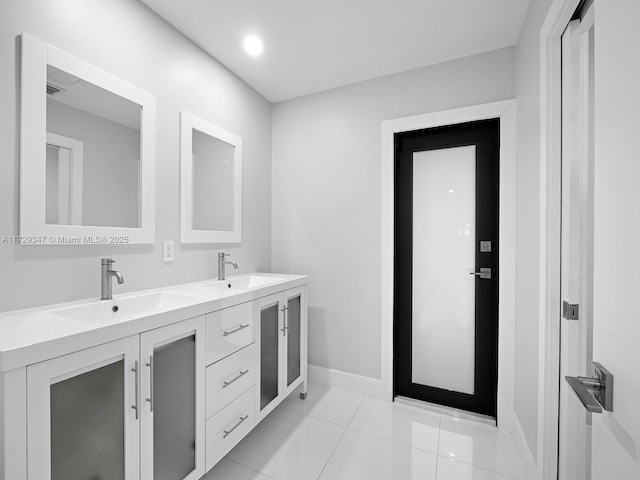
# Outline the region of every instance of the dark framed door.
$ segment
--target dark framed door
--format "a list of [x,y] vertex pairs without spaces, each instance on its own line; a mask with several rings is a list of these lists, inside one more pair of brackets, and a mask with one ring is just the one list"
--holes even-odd
[[395,134],[394,263],[394,395],[413,398],[495,417],[497,390],[498,286],[499,132],[499,119],[487,120]]

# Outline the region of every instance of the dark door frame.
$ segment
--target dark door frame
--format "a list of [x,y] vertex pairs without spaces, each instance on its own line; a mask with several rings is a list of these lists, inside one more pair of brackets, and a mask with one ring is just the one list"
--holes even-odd
[[381,268],[380,276],[381,294],[380,300],[381,328],[380,337],[381,351],[379,380],[332,372],[337,382],[389,402],[393,401],[393,167],[393,155],[394,133],[491,118],[501,118],[501,148],[500,155],[501,179],[500,242],[502,247],[500,254],[501,271],[499,317],[500,333],[499,339],[498,386],[498,426],[512,429],[517,443],[525,445],[526,441],[514,413],[516,303],[515,305],[516,263],[516,156],[517,152],[516,133],[517,103],[515,99],[497,101],[383,120],[380,133],[381,147],[380,169],[381,185]]
[[[450,125],[395,134],[394,217],[394,351],[402,353],[394,356],[394,395],[402,395],[420,399],[493,417],[497,417],[498,335],[498,299],[499,207],[500,119],[486,119],[467,123]],[[479,326],[475,330],[475,355],[474,394],[471,395],[413,383],[411,379],[412,362],[411,357],[412,340],[411,325],[411,270],[412,256],[411,227],[413,215],[411,197],[407,188],[397,189],[398,181],[405,185],[412,183],[412,169],[410,165],[412,152],[469,145],[477,144],[477,194],[476,223],[479,227],[476,240],[476,272],[481,267],[491,266],[493,273],[492,280],[475,280],[477,320]],[[491,239],[493,243],[493,253],[489,254],[479,252],[479,242],[483,239]],[[396,225],[403,233],[401,237],[397,231]],[[397,162],[401,162],[401,169],[397,168]]]

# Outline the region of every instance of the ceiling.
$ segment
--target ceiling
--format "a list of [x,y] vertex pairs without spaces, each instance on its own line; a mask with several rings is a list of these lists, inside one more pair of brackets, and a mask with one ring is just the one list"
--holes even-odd
[[[148,6],[272,102],[276,102],[365,80],[459,58],[516,44],[530,0],[180,0],[141,0]],[[255,34],[264,41],[264,53],[256,59],[245,53],[242,44],[245,36]]]

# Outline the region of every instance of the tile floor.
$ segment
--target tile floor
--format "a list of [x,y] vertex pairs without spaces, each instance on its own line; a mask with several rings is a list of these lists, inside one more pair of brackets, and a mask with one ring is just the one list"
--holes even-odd
[[303,402],[295,392],[267,417],[210,472],[201,480],[503,480],[525,480],[523,469],[509,434],[487,425],[442,414],[403,404],[383,402],[342,390],[310,384],[308,398]]

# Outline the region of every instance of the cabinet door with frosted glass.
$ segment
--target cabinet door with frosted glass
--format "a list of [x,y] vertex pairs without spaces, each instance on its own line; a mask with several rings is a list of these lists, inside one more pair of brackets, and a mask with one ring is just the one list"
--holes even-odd
[[255,315],[259,320],[259,333],[256,342],[260,368],[258,377],[257,402],[258,411],[257,418],[258,423],[288,395],[301,384],[306,376],[306,348],[307,344],[306,319],[306,300],[304,287],[299,287],[261,298],[254,303]]
[[140,368],[138,359],[139,337],[136,335],[28,366],[27,373],[28,470],[30,480],[95,480],[99,479],[132,480],[139,478],[139,431],[140,399],[137,387]]
[[304,286],[284,291],[284,324],[285,334],[284,351],[282,352],[284,391],[284,396],[289,395],[292,391],[298,387],[306,376],[306,340],[307,336],[306,329],[306,301],[304,293]]
[[140,334],[141,390],[141,478],[152,480],[198,480],[204,473],[204,406],[205,361],[204,356],[204,317],[198,317]]
[[283,381],[283,374],[281,354],[284,348],[286,331],[284,327],[283,319],[284,307],[282,294],[274,294],[259,299],[254,302],[254,316],[258,319],[259,333],[256,338],[256,349],[258,357],[259,366],[257,381],[258,386],[256,393],[256,418],[258,422],[272,410],[281,400],[283,393],[282,385]]

